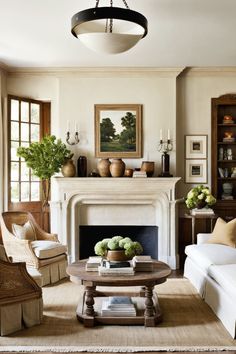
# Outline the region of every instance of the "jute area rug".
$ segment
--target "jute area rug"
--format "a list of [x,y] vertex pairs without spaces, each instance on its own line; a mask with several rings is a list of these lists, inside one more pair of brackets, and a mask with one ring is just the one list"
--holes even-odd
[[170,279],[165,283],[156,287],[163,313],[163,322],[155,327],[133,326],[103,325],[92,328],[86,328],[78,322],[75,313],[79,297],[82,293],[83,288],[68,281],[63,282],[57,285],[43,288],[44,308],[44,318],[42,324],[31,328],[20,331],[7,337],[0,337],[0,351],[31,351],[82,352],[124,352],[155,351],[203,351],[226,350],[236,350],[236,340],[232,339],[221,323],[208,306],[199,296],[193,286],[185,279]]

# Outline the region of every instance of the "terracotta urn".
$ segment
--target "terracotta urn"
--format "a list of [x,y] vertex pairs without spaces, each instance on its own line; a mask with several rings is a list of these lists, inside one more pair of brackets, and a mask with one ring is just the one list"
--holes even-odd
[[125,166],[126,166],[124,162],[119,158],[115,158],[117,159],[113,159],[110,166],[110,172],[113,178],[114,177],[122,177],[124,174],[125,170]]
[[125,250],[108,250],[106,255],[106,259],[110,261],[125,261],[130,259],[129,257],[125,255]]
[[141,171],[145,171],[147,175],[147,177],[152,177],[154,173],[154,162],[152,161],[143,161],[141,167]]
[[61,169],[61,171],[64,177],[74,177],[76,174],[76,168],[73,162],[73,160],[68,160],[68,161],[64,163]]
[[102,159],[98,162],[97,167],[99,174],[102,177],[109,177],[111,176],[110,169],[111,162],[110,161],[108,158],[103,158],[105,159]]

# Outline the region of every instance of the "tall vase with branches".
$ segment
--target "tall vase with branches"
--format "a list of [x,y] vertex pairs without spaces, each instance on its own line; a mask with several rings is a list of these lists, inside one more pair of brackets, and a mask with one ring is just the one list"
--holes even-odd
[[29,147],[19,147],[17,151],[17,155],[25,159],[27,165],[32,171],[35,176],[39,177],[42,182],[43,200],[43,208],[48,207],[49,205],[50,185],[51,187],[50,179],[55,173],[59,172],[61,167],[66,160],[70,159],[73,155],[70,150],[68,150],[65,144],[59,139],[58,139],[54,135],[45,137],[39,142],[34,142],[29,145]]

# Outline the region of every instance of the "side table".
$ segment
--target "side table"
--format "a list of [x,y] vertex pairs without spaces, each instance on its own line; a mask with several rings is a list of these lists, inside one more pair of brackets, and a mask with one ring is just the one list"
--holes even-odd
[[191,229],[192,240],[192,244],[196,243],[195,242],[195,229],[196,219],[210,219],[211,231],[212,233],[213,229],[213,225],[214,227],[213,221],[217,219],[218,217],[218,215],[214,214],[207,214],[195,215],[187,214],[187,212],[184,216],[185,218],[189,218],[191,219],[191,223],[192,231]]

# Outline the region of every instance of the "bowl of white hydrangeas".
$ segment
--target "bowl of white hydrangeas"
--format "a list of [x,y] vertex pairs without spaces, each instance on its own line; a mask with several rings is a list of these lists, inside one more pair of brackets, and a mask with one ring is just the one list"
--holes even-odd
[[187,197],[185,201],[186,204],[189,209],[197,208],[210,207],[216,203],[216,199],[211,193],[208,187],[207,187],[203,185],[198,185],[190,190],[187,195]]
[[96,243],[96,244],[94,248],[95,254],[103,257],[110,261],[123,261],[131,259],[136,255],[142,254],[143,250],[143,249],[140,243],[136,241],[132,241],[129,237],[115,236],[111,238],[106,238]]

